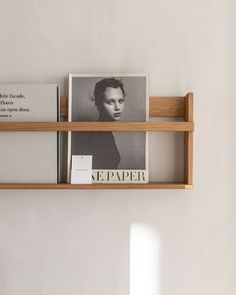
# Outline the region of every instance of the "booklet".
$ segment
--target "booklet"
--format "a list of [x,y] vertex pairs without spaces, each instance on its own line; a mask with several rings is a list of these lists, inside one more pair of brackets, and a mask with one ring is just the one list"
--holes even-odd
[[[0,132],[0,159],[1,163],[0,176],[0,183],[57,183],[59,179],[59,147],[58,143],[59,139],[58,132],[27,132],[23,131],[11,132]],[[59,121],[59,89],[57,85],[53,84],[0,84],[0,122],[45,121]]]

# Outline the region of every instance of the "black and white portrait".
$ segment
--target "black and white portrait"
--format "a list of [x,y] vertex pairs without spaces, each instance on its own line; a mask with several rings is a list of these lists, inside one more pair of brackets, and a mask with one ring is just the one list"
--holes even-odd
[[[146,121],[148,117],[148,105],[149,105],[147,89],[147,75],[140,74],[136,75],[134,74],[116,75],[112,74],[102,75],[83,75],[69,74],[69,110],[68,121],[95,121],[100,122],[104,121],[108,122],[123,121]],[[72,132],[69,134],[68,147],[68,173],[70,168],[72,155],[92,155],[92,160],[93,178],[94,182],[147,182],[147,153],[148,149],[147,144],[147,136],[145,132]]]

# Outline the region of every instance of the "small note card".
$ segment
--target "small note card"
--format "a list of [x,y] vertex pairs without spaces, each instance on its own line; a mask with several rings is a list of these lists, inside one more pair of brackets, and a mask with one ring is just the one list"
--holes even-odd
[[71,183],[74,184],[88,184],[92,183],[92,155],[72,155],[72,159],[71,178]]

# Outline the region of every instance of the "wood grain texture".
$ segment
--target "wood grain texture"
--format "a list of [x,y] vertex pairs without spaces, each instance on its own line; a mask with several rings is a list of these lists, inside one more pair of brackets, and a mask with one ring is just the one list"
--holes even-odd
[[[185,170],[185,181],[188,185],[192,185],[193,181],[193,130],[189,132],[185,132],[184,137],[184,156],[185,166],[184,164]],[[185,121],[189,122],[193,122],[193,93],[188,93],[186,97],[185,104]]]
[[56,184],[22,184],[24,183],[16,184],[18,183],[12,184],[8,183],[2,184],[0,184],[0,189],[188,189],[187,184],[183,183],[156,183],[152,182],[154,183],[140,184],[68,184],[64,183]]
[[65,117],[69,116],[68,115],[68,97],[66,96],[61,96],[60,99],[60,116]]
[[[150,117],[180,117],[178,116],[184,117],[185,113],[185,97],[177,96],[170,97],[156,96],[151,96],[149,99],[149,113]],[[61,96],[60,105],[60,114],[63,118],[68,116],[68,97],[66,96]]]
[[149,102],[149,113],[150,117],[184,117],[185,111],[185,97],[157,97],[151,96]]
[[177,131],[181,132],[186,131],[193,131],[193,122],[11,122],[7,123],[3,122],[0,125],[0,131],[125,131],[163,131],[168,132]]

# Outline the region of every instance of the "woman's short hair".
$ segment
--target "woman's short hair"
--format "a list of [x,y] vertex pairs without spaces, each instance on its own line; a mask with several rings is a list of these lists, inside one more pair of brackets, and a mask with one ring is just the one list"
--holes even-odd
[[120,79],[112,78],[105,78],[96,83],[94,91],[94,95],[95,105],[97,106],[101,105],[102,102],[104,98],[104,93],[108,87],[115,88],[120,88],[122,91],[124,97],[125,95],[124,86],[122,81]]

